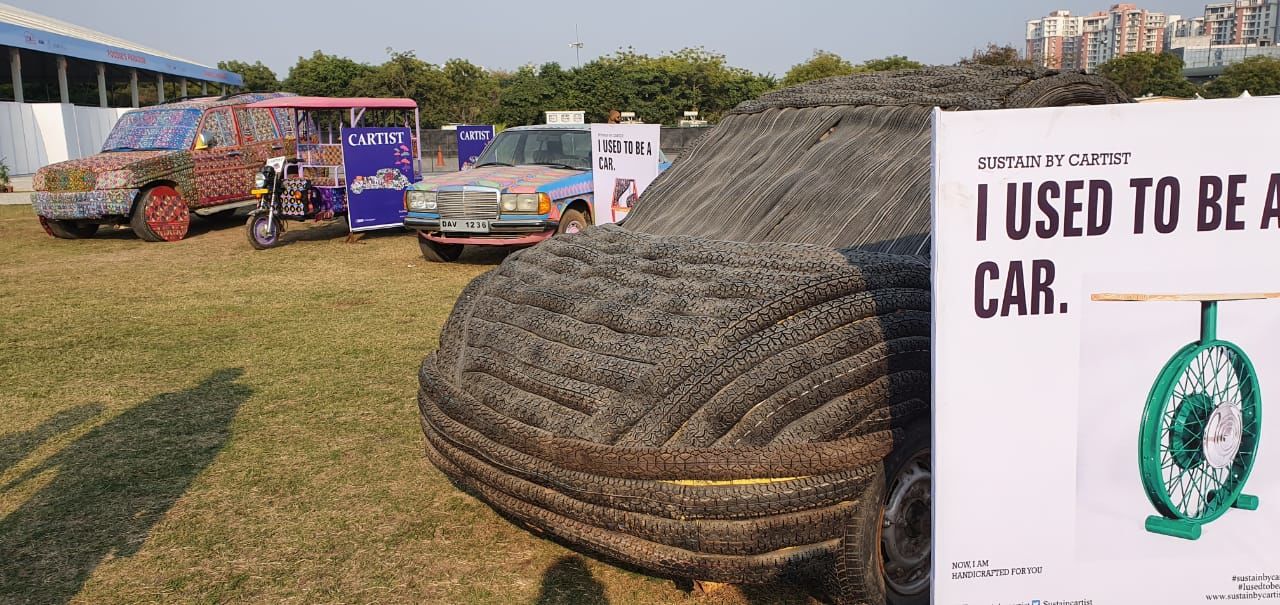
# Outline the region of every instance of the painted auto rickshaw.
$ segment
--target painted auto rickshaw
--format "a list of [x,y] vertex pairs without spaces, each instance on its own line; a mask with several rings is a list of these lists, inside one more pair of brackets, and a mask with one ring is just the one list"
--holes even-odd
[[[400,98],[358,98],[292,97],[257,102],[250,107],[293,110],[298,141],[296,155],[270,158],[254,178],[253,193],[259,202],[246,223],[248,241],[257,250],[278,246],[287,220],[329,220],[346,217],[350,233],[403,226],[403,191],[413,184],[421,158],[419,111],[415,100]],[[378,119],[370,119],[373,111]]]

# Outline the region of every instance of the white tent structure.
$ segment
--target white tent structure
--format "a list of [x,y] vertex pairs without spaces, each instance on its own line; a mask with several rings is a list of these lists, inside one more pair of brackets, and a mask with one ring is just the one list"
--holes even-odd
[[243,85],[242,76],[76,25],[0,3],[0,56],[6,57],[9,69],[0,71],[0,158],[14,174],[30,174],[46,164],[94,154],[119,116],[130,108],[160,103],[183,96],[222,93],[226,87]]

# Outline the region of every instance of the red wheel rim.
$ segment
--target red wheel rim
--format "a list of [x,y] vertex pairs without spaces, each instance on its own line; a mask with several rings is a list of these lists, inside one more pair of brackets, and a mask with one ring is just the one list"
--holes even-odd
[[166,241],[177,241],[184,238],[189,228],[190,218],[188,207],[176,190],[168,186],[158,186],[150,190],[144,210],[144,218],[147,225],[157,236]]

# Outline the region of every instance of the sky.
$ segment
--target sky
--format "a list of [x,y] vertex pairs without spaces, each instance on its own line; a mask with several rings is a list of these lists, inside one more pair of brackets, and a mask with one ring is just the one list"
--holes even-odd
[[[951,0],[915,0],[847,1],[788,0],[591,2],[492,0],[375,2],[236,0],[170,1],[113,0],[3,0],[13,5],[209,65],[224,60],[262,61],[283,78],[299,57],[319,50],[374,64],[385,61],[388,49],[415,51],[419,58],[436,63],[460,57],[494,70],[555,61],[567,67],[575,66],[575,25],[582,43],[581,62],[628,47],[648,55],[697,46],[726,55],[732,65],[779,76],[821,48],[856,62],[898,53],[925,63],[951,63],[990,41],[1024,48],[1025,22],[1061,8],[1080,15],[1108,8],[1114,1],[1041,3],[1013,0],[962,2]],[[1134,2],[1152,11],[1192,16],[1202,14],[1204,1],[1162,0],[1158,3]]]

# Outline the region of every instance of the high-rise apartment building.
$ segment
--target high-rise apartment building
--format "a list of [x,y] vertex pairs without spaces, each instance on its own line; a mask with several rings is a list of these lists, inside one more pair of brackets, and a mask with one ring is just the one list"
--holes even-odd
[[1105,11],[1086,16],[1072,16],[1069,11],[1054,11],[1044,18],[1027,21],[1027,56],[1038,64],[1055,69],[1092,71],[1096,66],[1118,56],[1138,52],[1159,53],[1164,49],[1166,30],[1169,20],[1165,14],[1147,11],[1132,4],[1118,4]]
[[1080,17],[1073,17],[1068,10],[1051,11],[1048,16],[1040,19],[1028,21],[1026,40],[1027,44],[1026,55],[1046,67],[1054,69],[1074,69],[1081,24]]
[[1111,56],[1113,33],[1109,30],[1110,16],[1105,12],[1099,12],[1081,18],[1081,38],[1077,45],[1078,55],[1074,65],[1075,69],[1091,72],[1097,65],[1109,60]]
[[1138,52],[1161,53],[1175,48],[1188,67],[1232,63],[1251,54],[1268,54],[1276,49],[1261,50],[1257,47],[1280,46],[1280,0],[1233,0],[1205,5],[1204,15],[1184,20],[1181,16],[1151,12],[1131,4],[1116,4],[1107,10],[1084,16],[1073,16],[1069,11],[1057,10],[1043,18],[1027,21],[1026,56],[1039,65],[1055,69],[1092,71],[1099,65],[1119,56]]
[[1277,41],[1277,26],[1280,19],[1280,0],[1235,0],[1231,2],[1206,4],[1204,16],[1204,34],[1209,36],[1213,45],[1241,44],[1274,45]]
[[1204,16],[1187,19],[1177,15],[1169,16],[1169,22],[1166,27],[1165,42],[1166,48],[1171,47],[1173,39],[1180,38],[1191,38],[1204,36],[1206,31]]

